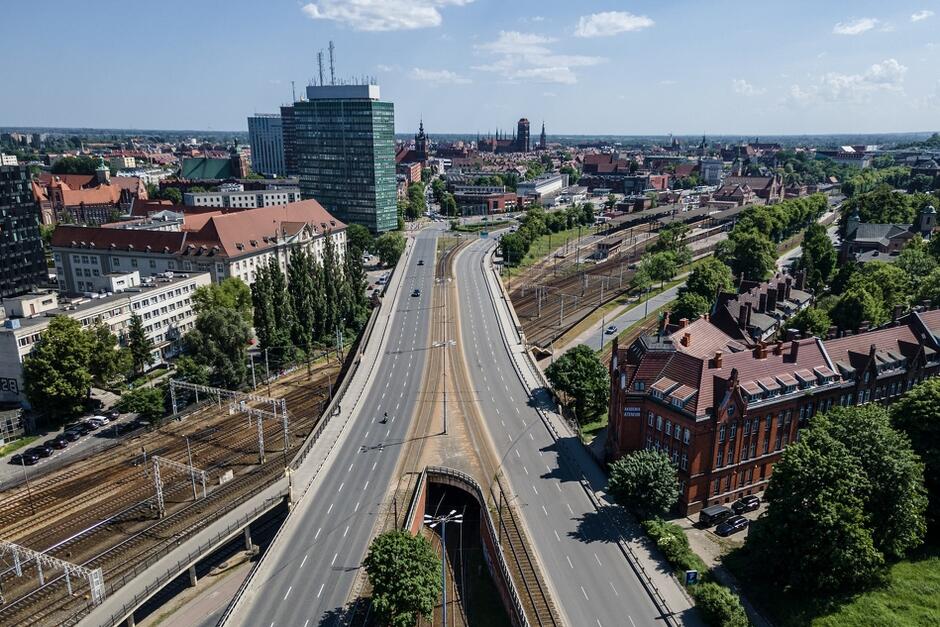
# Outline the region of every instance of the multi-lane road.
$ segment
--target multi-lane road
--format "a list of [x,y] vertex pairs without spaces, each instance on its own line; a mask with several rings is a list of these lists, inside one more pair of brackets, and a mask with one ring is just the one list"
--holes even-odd
[[[239,624],[263,627],[310,627],[338,623],[339,613],[347,599],[369,544],[378,517],[386,507],[384,500],[420,393],[429,334],[432,289],[434,281],[437,230],[426,230],[418,233],[411,261],[406,265],[397,308],[390,321],[390,339],[375,376],[350,424],[331,465],[321,470],[321,483],[300,501],[282,535],[265,559],[264,577],[255,579],[244,601],[246,606],[237,619]],[[421,289],[421,297],[411,297],[413,289]],[[386,411],[389,417],[387,423],[381,422]],[[419,258],[426,263],[417,266]]]
[[500,469],[512,485],[514,504],[523,514],[530,538],[540,559],[544,576],[549,581],[555,603],[563,614],[567,625],[590,627],[634,627],[661,623],[660,614],[615,543],[610,528],[596,511],[580,483],[581,470],[574,462],[571,447],[580,445],[571,441],[555,440],[530,402],[527,389],[517,375],[499,330],[499,322],[484,278],[483,257],[494,242],[482,240],[473,243],[457,256],[455,269],[460,311],[460,340],[483,419],[501,465]]

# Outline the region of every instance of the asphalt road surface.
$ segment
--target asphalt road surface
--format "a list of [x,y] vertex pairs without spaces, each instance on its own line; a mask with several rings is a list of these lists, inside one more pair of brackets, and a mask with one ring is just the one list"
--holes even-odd
[[[270,577],[256,582],[244,624],[260,627],[323,627],[339,624],[340,611],[347,598],[366,552],[404,441],[420,390],[429,332],[431,294],[434,279],[437,230],[426,230],[418,234],[412,260],[406,268],[397,310],[390,321],[390,339],[375,381],[362,400],[361,410],[352,420],[333,465],[324,469],[322,483],[302,500],[293,516],[299,517],[277,543],[276,551],[264,559],[273,561]],[[410,296],[415,287],[422,291],[420,298]],[[388,424],[381,423],[384,412],[388,412]],[[425,259],[425,265],[417,266],[417,259]]]
[[579,483],[580,471],[567,454],[562,458],[561,452],[581,445],[573,441],[555,441],[530,402],[525,388],[519,379],[501,337],[496,314],[483,277],[481,262],[492,241],[482,240],[474,243],[458,256],[455,273],[459,295],[461,339],[470,375],[487,428],[501,462],[501,469],[511,482],[514,504],[524,516],[531,540],[541,561],[543,573],[551,583],[555,604],[564,613],[566,625],[584,627],[636,627],[661,623],[657,609],[613,540],[612,530],[599,516]]

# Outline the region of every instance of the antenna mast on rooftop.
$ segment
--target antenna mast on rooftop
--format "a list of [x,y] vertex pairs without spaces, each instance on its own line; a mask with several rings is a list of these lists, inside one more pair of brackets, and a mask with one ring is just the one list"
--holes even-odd
[[319,85],[322,86],[324,85],[324,79],[323,56],[323,52],[321,49],[317,54],[318,65],[319,69]]
[[331,85],[335,85],[335,76],[334,53],[334,44],[331,39],[329,42],[329,57],[330,69]]
[[292,94],[292,98],[291,102],[292,104],[297,101],[296,100],[295,85],[295,81],[291,80]]

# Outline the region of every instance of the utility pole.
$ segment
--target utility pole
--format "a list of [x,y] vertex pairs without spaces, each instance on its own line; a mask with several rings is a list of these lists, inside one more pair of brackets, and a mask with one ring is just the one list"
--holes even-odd
[[[192,469],[193,463],[190,444],[188,435],[185,438],[187,450],[188,460],[189,465]],[[193,496],[194,501],[198,498],[197,495],[195,479],[195,474],[191,472],[190,474],[192,486]]]

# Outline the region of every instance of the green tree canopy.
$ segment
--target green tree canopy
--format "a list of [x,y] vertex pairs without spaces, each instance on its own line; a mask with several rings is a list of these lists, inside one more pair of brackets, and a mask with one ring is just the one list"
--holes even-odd
[[183,196],[181,191],[174,187],[167,187],[158,191],[153,198],[167,200],[176,205],[181,205],[183,200]]
[[940,418],[940,378],[930,378],[914,387],[891,406],[891,417],[893,425],[909,437],[913,450],[919,455],[924,465],[925,484],[928,495],[928,516],[931,529],[935,532],[940,524]]
[[662,515],[675,504],[679,496],[677,470],[664,453],[650,449],[643,449],[625,455],[611,464],[609,472],[609,488],[611,492],[620,503],[645,517]]
[[446,191],[442,196],[441,203],[441,210],[444,215],[451,216],[458,216],[458,207],[454,195]]
[[679,295],[672,308],[672,318],[675,320],[680,320],[684,318],[690,321],[694,321],[711,309],[712,302],[697,293],[689,292],[685,292]]
[[844,329],[856,331],[866,321],[874,326],[886,321],[887,317],[879,298],[870,294],[865,288],[853,287],[844,293],[836,302],[829,314],[833,323]]
[[427,210],[425,192],[425,185],[420,182],[416,182],[409,185],[407,193],[408,197],[408,206],[406,209],[406,217],[410,220],[414,220],[425,214]]
[[691,591],[696,603],[696,609],[706,624],[716,627],[749,627],[750,623],[738,596],[729,589],[716,583],[710,582],[695,584]]
[[801,311],[786,323],[787,327],[799,330],[802,334],[807,335],[825,338],[828,331],[832,323],[827,313],[824,309],[817,307],[810,307]]
[[404,237],[401,233],[393,232],[381,234],[375,241],[375,252],[378,256],[382,264],[386,266],[391,266],[396,264],[404,251],[406,242]]
[[90,346],[89,353],[88,370],[92,377],[94,385],[105,388],[132,370],[133,365],[131,355],[127,348],[117,349],[118,340],[106,325],[98,324],[92,329],[85,332],[89,335]]
[[914,209],[910,201],[910,197],[902,192],[895,191],[892,186],[885,184],[880,184],[874,190],[852,196],[844,204],[842,210],[842,220],[843,226],[852,213],[857,212],[862,223],[897,224],[909,224],[913,222],[915,215]]
[[351,224],[347,226],[346,234],[347,247],[351,255],[353,249],[358,250],[360,254],[363,252],[372,252],[374,244],[374,238],[367,228],[358,224]]
[[775,244],[762,232],[755,230],[741,231],[736,227],[725,241],[720,242],[716,251],[716,257],[727,265],[736,277],[743,275],[746,280],[757,281],[763,281],[771,274],[775,267],[777,253]]
[[806,230],[802,244],[802,255],[799,266],[806,272],[808,285],[817,291],[828,284],[835,270],[837,262],[837,252],[827,233],[827,228],[814,221]]
[[227,277],[219,283],[213,283],[207,286],[201,286],[194,291],[192,298],[194,310],[197,314],[212,308],[227,308],[237,312],[250,324],[252,320],[252,301],[250,287],[237,277]]
[[579,345],[569,350],[551,364],[546,370],[546,376],[554,389],[563,393],[573,401],[575,416],[580,423],[587,423],[591,417],[601,414],[607,407],[609,396],[609,381],[608,370],[591,349],[585,345]]
[[734,287],[734,277],[729,267],[714,257],[707,257],[692,270],[686,282],[685,290],[690,293],[696,294],[706,299],[710,303],[714,302],[720,291],[732,291]]
[[441,592],[440,568],[442,563],[427,540],[422,535],[412,536],[409,532],[396,530],[382,533],[373,540],[363,564],[372,585],[372,607],[380,620],[391,627],[414,627],[419,616],[430,617]]
[[928,301],[930,305],[940,305],[940,268],[934,270],[921,280],[917,294],[918,301]]
[[132,313],[128,330],[127,338],[133,367],[135,373],[139,374],[144,372],[150,364],[152,359],[152,353],[155,348],[154,343],[145,331],[141,317],[135,313]]
[[198,385],[209,385],[210,381],[210,373],[208,367],[199,363],[191,357],[185,355],[179,357],[174,364],[176,371],[173,378],[189,382]]
[[184,337],[187,350],[198,363],[211,367],[215,379],[225,387],[231,389],[236,389],[244,382],[247,372],[246,362],[247,356],[247,347],[252,337],[250,324],[245,320],[243,313],[230,308],[213,305],[199,312],[194,328]]
[[931,253],[928,245],[919,235],[915,235],[902,250],[894,264],[900,269],[907,273],[913,289],[911,293],[918,293],[923,282],[938,266],[937,260]]
[[55,161],[51,168],[52,174],[84,174],[88,175],[95,174],[96,170],[99,165],[99,160],[93,157],[92,156],[65,156]]
[[658,281],[662,284],[674,277],[677,271],[677,264],[675,255],[671,252],[665,251],[644,255],[640,262],[637,274],[644,273],[653,281]]
[[139,414],[141,418],[149,422],[156,421],[163,417],[165,410],[165,397],[164,390],[158,387],[141,386],[124,392],[118,402],[117,407],[121,412]]
[[82,409],[92,381],[88,368],[91,346],[90,338],[83,330],[79,321],[66,316],[55,316],[23,361],[23,377],[26,396],[34,409],[55,419],[59,419],[79,413]]

